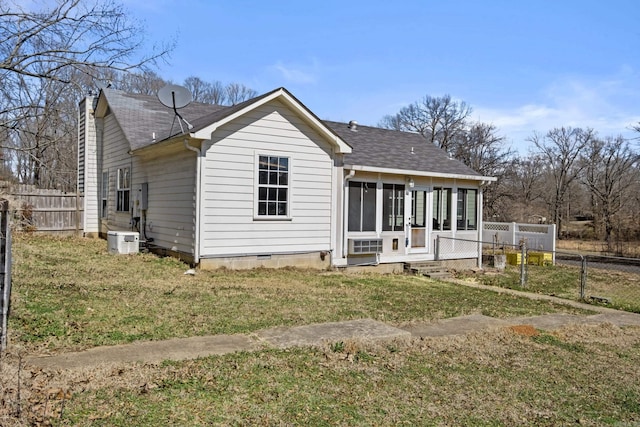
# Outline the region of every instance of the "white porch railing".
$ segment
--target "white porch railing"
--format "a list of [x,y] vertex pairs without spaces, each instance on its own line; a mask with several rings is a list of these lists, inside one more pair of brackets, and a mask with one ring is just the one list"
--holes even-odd
[[535,249],[554,252],[555,248],[556,224],[534,224],[512,223],[483,222],[482,240],[485,244],[491,242],[502,243],[516,246],[524,241],[529,249],[535,250]]

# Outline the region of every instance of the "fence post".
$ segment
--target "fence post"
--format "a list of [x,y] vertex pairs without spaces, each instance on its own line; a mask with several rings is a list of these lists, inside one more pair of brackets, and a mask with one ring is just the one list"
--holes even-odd
[[9,204],[7,200],[1,200],[0,203],[0,292],[0,311],[1,315],[0,322],[0,353],[5,352],[7,345],[7,332],[11,290],[11,231],[9,213]]
[[521,244],[521,252],[520,275],[520,286],[524,288],[527,284],[526,275],[527,252],[526,243],[523,241]]
[[580,289],[580,299],[585,301],[586,295],[587,272],[587,259],[585,256],[581,256],[581,266]]
[[435,255],[435,260],[437,261],[441,258],[439,257],[440,253],[440,235],[438,235],[436,236],[435,247],[435,251],[434,257]]

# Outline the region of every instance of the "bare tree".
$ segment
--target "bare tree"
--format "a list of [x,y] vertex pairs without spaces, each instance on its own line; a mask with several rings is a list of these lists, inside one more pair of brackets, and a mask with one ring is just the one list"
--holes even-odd
[[580,128],[561,127],[552,129],[544,137],[535,132],[528,140],[534,144],[537,154],[544,159],[546,170],[551,178],[552,188],[549,194],[549,201],[552,220],[557,226],[558,237],[561,237],[565,218],[565,204],[570,187],[578,177],[585,164],[577,161],[582,151],[595,137],[595,132],[591,129],[584,130]]
[[[75,126],[67,126],[75,122],[75,103],[91,78],[100,78],[109,73],[143,69],[166,55],[170,47],[156,49],[140,55],[145,33],[128,19],[122,7],[110,0],[58,0],[51,5],[45,2],[40,10],[25,9],[19,1],[0,0],[0,124],[4,136],[0,149],[18,152],[13,158],[23,181],[45,186],[60,186],[46,174],[69,165],[61,166],[70,158],[75,160],[69,147],[62,148],[60,144],[74,145]],[[74,98],[73,107],[64,106],[68,97]]]
[[156,95],[161,88],[167,84],[167,81],[165,80],[153,71],[145,70],[141,73],[135,73],[129,72],[121,73],[117,73],[118,77],[112,82],[115,88],[122,90],[126,92],[148,95]]
[[638,181],[638,171],[634,166],[640,158],[638,154],[631,150],[627,141],[622,136],[616,138],[592,139],[583,150],[582,160],[584,164],[584,170],[581,179],[589,191],[593,213],[598,224],[602,225],[603,239],[611,249],[611,239],[614,228],[614,219],[631,198],[634,183]]
[[190,76],[184,80],[184,86],[189,90],[193,97],[193,100],[197,102],[210,103],[214,103],[214,88],[212,84],[204,81],[198,77],[194,76]]
[[122,7],[111,1],[58,0],[56,5],[50,9],[39,11],[28,11],[21,7],[19,2],[0,1],[0,27],[2,34],[0,41],[0,69],[5,79],[17,74],[42,79],[49,79],[72,83],[68,78],[69,74],[59,72],[66,69],[81,69],[89,74],[96,69],[113,69],[123,71],[137,69],[153,62],[169,52],[167,47],[140,56],[136,54],[141,50],[144,39],[144,32],[130,21]]
[[498,185],[505,187],[504,192],[508,194],[508,203],[501,206],[502,210],[496,213],[505,220],[513,221],[536,222],[547,222],[548,212],[543,199],[544,189],[542,183],[545,170],[544,166],[545,161],[540,155],[530,155],[525,157],[516,157],[510,162],[502,179],[498,181]]
[[417,132],[424,136],[428,141],[448,151],[456,141],[462,137],[466,130],[468,118],[473,110],[463,101],[454,101],[449,94],[441,97],[434,97],[427,95],[421,100],[402,108],[397,114],[384,116],[378,126],[390,129]]
[[491,124],[478,122],[471,125],[464,133],[460,134],[456,140],[451,142],[450,153],[457,159],[461,161],[474,170],[485,176],[492,176],[498,178],[497,182],[484,189],[485,217],[492,217],[502,210],[502,200],[508,197],[508,192],[502,183],[514,152],[504,146],[505,138],[497,133],[497,128]]
[[256,97],[258,94],[254,89],[249,88],[242,84],[234,83],[230,83],[225,87],[226,95],[226,102],[231,105],[235,105],[246,100]]

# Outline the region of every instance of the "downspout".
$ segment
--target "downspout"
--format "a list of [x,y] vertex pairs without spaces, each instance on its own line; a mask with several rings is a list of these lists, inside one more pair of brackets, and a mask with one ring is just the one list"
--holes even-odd
[[343,209],[343,230],[342,253],[342,257],[346,259],[348,250],[347,244],[348,234],[348,208],[346,204],[347,200],[348,185],[348,181],[352,179],[355,175],[356,171],[353,169],[351,169],[348,175],[344,177],[343,196],[343,201],[342,205]]
[[188,143],[188,139],[184,138],[184,144],[185,148],[196,153],[196,183],[195,212],[196,210],[195,219],[194,248],[194,264],[198,266],[200,255],[200,232],[201,204],[200,199],[201,177],[201,149],[192,146]]

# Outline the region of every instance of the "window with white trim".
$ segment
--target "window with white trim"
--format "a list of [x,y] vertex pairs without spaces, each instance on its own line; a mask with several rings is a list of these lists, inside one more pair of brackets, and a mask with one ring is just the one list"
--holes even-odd
[[458,189],[457,196],[457,230],[477,230],[477,189]]
[[102,173],[101,192],[101,218],[106,218],[108,214],[108,204],[109,182],[109,173],[110,172],[106,171]]
[[436,187],[433,191],[433,231],[446,231],[451,230],[451,206],[452,188],[446,188]]
[[400,231],[404,230],[404,197],[405,189],[404,185],[392,184],[383,184],[383,231]]
[[376,225],[376,183],[349,181],[348,221],[348,231],[358,232],[369,231],[375,231]]
[[127,166],[127,168],[119,168],[117,171],[116,203],[116,210],[119,212],[126,212],[130,210],[130,170]]
[[289,216],[290,188],[290,162],[288,157],[260,155],[258,159],[258,187],[257,216],[264,217],[284,218]]

